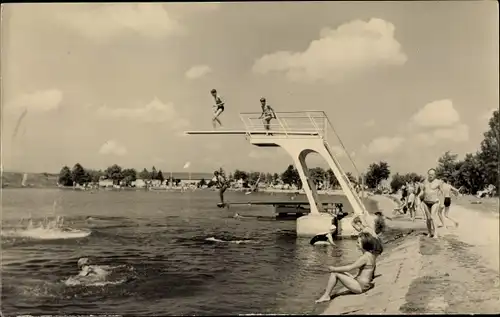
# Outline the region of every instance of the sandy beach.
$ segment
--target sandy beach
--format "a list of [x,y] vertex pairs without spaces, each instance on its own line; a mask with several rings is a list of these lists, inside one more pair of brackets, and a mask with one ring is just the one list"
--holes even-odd
[[[481,212],[463,202],[458,205],[453,205],[449,214],[461,223],[460,227],[442,231],[440,239],[431,239],[422,234],[426,230],[422,218],[413,223],[403,217],[387,223],[391,228],[414,230],[394,246],[389,248],[379,259],[376,274],[381,275],[374,280],[375,287],[364,294],[337,297],[327,304],[323,313],[328,315],[345,314],[378,314],[453,313],[498,313],[500,309],[499,266],[499,219],[497,214]],[[391,216],[395,204],[392,199],[384,196],[373,196],[386,216]]]

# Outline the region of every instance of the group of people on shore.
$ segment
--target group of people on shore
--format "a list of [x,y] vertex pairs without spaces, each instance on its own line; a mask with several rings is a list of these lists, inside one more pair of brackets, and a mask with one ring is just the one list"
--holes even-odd
[[[376,212],[374,216],[364,215],[354,217],[352,225],[359,233],[357,243],[358,248],[362,251],[362,255],[352,264],[338,267],[329,266],[330,275],[325,292],[316,302],[330,301],[335,296],[342,293],[337,292],[332,295],[333,290],[338,281],[347,289],[348,293],[360,294],[372,288],[377,257],[383,252],[383,247],[379,236],[386,228],[384,215],[380,212]],[[440,221],[438,228],[445,227],[445,219],[451,220],[456,227],[460,224],[449,216],[452,193],[459,195],[459,191],[446,181],[436,178],[436,169],[428,169],[427,178],[422,182],[407,183],[402,189],[401,205],[394,210],[405,213],[409,212],[412,221],[414,221],[416,212],[421,210],[426,221],[429,237],[438,237],[433,217],[437,215]],[[348,272],[358,269],[358,273],[355,277]]]
[[[212,107],[213,107],[213,111],[212,124],[214,129],[216,129],[218,123],[221,128],[222,124],[219,118],[222,113],[224,112],[225,108],[225,102],[219,94],[216,89],[212,89],[211,94],[214,99],[215,103]],[[262,97],[261,99],[260,97],[261,109],[262,112],[259,118],[263,120],[265,130],[269,131],[271,124],[271,120],[277,118],[273,108],[267,103],[266,98]]]
[[427,178],[422,182],[409,182],[401,187],[401,205],[394,209],[394,214],[400,213],[405,214],[408,212],[412,221],[415,221],[417,211],[421,213],[426,221],[428,232],[430,237],[438,237],[433,219],[437,216],[440,222],[437,228],[443,228],[447,227],[445,221],[448,220],[453,223],[456,228],[460,224],[449,215],[451,203],[451,194],[460,195],[459,190],[454,187],[446,181],[436,178],[436,169],[428,169]]

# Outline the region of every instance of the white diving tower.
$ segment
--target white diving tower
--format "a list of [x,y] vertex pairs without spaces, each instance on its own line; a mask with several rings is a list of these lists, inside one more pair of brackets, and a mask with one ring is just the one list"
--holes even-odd
[[[323,206],[313,181],[310,176],[306,161],[307,154],[316,152],[326,161],[336,177],[344,193],[352,207],[355,215],[362,215],[368,212],[354,189],[327,141],[328,131],[336,132],[324,111],[302,111],[300,112],[276,112],[277,118],[271,121],[270,130],[265,130],[264,125],[259,113],[241,113],[240,117],[245,126],[245,130],[185,131],[189,135],[244,135],[251,144],[260,147],[281,147],[291,156],[300,176],[302,186],[310,205],[310,214],[297,218],[297,235],[309,237],[328,232],[330,229],[332,216],[324,211]],[[346,236],[357,235],[351,225],[352,215],[342,219],[339,225],[339,236]]]

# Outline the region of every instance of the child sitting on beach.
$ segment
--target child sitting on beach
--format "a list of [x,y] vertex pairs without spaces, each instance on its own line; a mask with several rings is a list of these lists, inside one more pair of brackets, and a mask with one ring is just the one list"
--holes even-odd
[[[353,264],[337,267],[330,266],[329,270],[331,273],[325,292],[315,303],[319,303],[329,301],[332,299],[331,294],[338,280],[351,292],[355,294],[361,294],[374,287],[372,282],[376,265],[376,261],[378,254],[376,244],[377,246],[377,239],[367,232],[361,232],[358,237],[357,244],[358,247],[363,253]],[[347,272],[355,269],[360,269],[356,277]]]

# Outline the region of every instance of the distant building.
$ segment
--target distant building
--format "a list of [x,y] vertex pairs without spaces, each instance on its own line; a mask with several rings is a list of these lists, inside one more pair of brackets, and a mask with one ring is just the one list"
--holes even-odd
[[113,187],[113,180],[109,179],[100,179],[98,183],[98,186],[101,187]]

